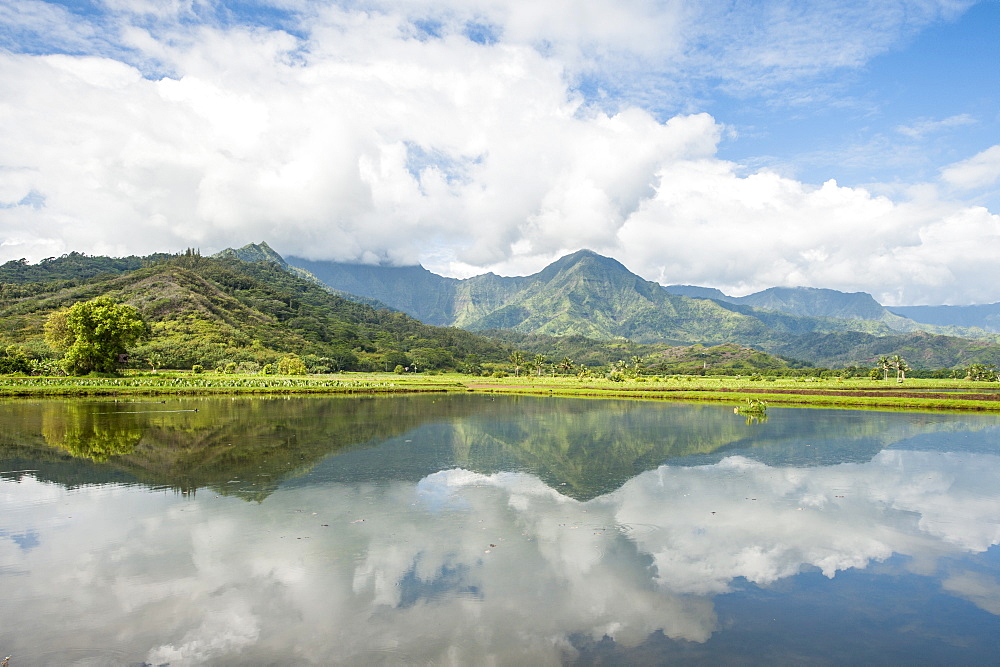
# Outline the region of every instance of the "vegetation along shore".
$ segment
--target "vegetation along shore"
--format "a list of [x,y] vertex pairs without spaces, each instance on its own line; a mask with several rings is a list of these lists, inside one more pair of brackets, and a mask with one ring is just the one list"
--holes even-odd
[[322,263],[294,266],[265,245],[250,245],[203,258],[198,251],[122,258],[94,257],[74,253],[32,264],[20,260],[0,265],[0,398],[204,394],[474,392],[732,402],[742,414],[766,415],[767,406],[802,405],[896,409],[1000,410],[997,364],[1000,359],[1000,335],[986,319],[974,327],[922,324],[887,311],[869,296],[822,290],[770,290],[758,296],[733,298],[701,288],[657,285],[640,279],[615,260],[584,250],[563,258],[536,275],[513,279],[488,276],[462,281],[446,280],[419,267],[402,269]]
[[465,392],[680,401],[709,401],[743,405],[749,397],[774,406],[806,406],[924,410],[951,410],[1000,411],[1000,386],[957,379],[907,379],[904,390],[896,383],[867,379],[771,378],[767,381],[731,376],[657,376],[620,381],[604,378],[537,376],[476,377],[455,373],[433,375],[413,374],[406,375],[353,373],[307,376],[261,376],[165,371],[157,373],[127,374],[120,377],[0,377],[0,397],[116,397],[190,395],[321,394],[386,394],[428,392]]

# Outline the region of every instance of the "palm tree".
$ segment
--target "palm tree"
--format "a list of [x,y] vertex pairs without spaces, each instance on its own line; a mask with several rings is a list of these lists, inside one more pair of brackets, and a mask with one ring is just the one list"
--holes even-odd
[[519,371],[521,367],[524,363],[524,357],[522,352],[515,350],[510,354],[509,359],[514,366],[515,373],[515,377],[519,376]]
[[905,379],[905,371],[910,370],[905,361],[900,355],[894,355],[891,362],[897,373],[897,382],[902,383]]
[[532,365],[535,367],[537,375],[540,377],[546,361],[546,357],[540,354],[536,354],[532,360]]
[[567,355],[559,362],[558,366],[559,370],[569,373],[573,369],[574,363]]
[[883,371],[883,379],[887,380],[888,375],[888,371],[891,365],[890,359],[886,356],[881,356],[878,361],[879,366]]

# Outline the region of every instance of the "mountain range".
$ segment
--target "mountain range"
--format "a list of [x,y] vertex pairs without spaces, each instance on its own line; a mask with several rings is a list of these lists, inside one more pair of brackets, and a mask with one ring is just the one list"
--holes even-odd
[[[869,366],[881,356],[901,355],[916,369],[952,368],[1000,361],[1000,334],[964,324],[990,322],[988,308],[932,311],[938,322],[928,324],[906,317],[907,309],[885,309],[869,295],[808,288],[774,288],[743,297],[731,297],[710,288],[674,285],[665,287],[637,276],[616,260],[584,249],[566,256],[533,275],[506,277],[490,273],[462,280],[437,275],[420,266],[391,267],[284,258],[263,242],[202,258],[197,251],[123,258],[95,257],[74,253],[32,264],[19,260],[0,265],[0,345],[21,344],[38,357],[49,356],[41,326],[52,311],[102,294],[138,307],[154,333],[134,356],[174,368],[231,363],[261,366],[289,353],[304,355],[310,368],[383,370],[416,362],[421,369],[482,368],[481,363],[503,363],[513,349],[554,360],[568,357],[587,366],[604,366],[636,355],[661,372],[686,372],[711,356],[720,368],[770,369],[796,365],[837,367]],[[947,319],[948,312],[961,312],[965,320]]]
[[420,266],[380,266],[309,260],[292,256],[283,261],[298,270],[303,270],[333,289],[380,302],[432,325],[458,327],[473,331],[506,331],[553,336],[582,336],[597,340],[627,339],[641,343],[666,343],[674,345],[739,343],[780,355],[825,365],[866,364],[884,354],[903,354],[918,367],[949,367],[969,362],[994,363],[1000,358],[995,354],[1000,337],[1000,306],[885,308],[867,293],[845,293],[830,289],[775,287],[742,297],[731,297],[713,288],[676,285],[664,286],[637,276],[616,260],[585,249],[565,256],[533,275],[508,277],[487,273],[464,280],[437,275]]

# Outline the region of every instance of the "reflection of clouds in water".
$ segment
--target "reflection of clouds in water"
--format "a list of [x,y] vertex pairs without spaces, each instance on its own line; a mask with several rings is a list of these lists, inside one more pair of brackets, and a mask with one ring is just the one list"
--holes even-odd
[[[884,451],[868,463],[815,468],[774,468],[736,456],[702,467],[663,467],[637,476],[615,492],[585,503],[566,498],[528,474],[502,473],[486,476],[462,470],[441,471],[414,484],[338,485],[281,490],[259,505],[203,494],[194,500],[118,486],[69,491],[30,479],[1,482],[0,561],[6,600],[0,608],[0,628],[17,628],[16,636],[0,636],[8,650],[28,657],[40,647],[129,646],[131,661],[180,664],[229,659],[262,662],[559,662],[571,635],[612,636],[620,644],[635,645],[657,630],[674,639],[705,641],[717,627],[710,595],[726,591],[737,577],[765,585],[813,566],[830,575],[899,553],[927,562],[945,554],[981,551],[1000,541],[999,458],[987,455]],[[944,589],[996,614],[997,581],[980,573],[955,571],[943,583]],[[38,619],[64,618],[64,627],[54,640]],[[26,552],[9,536],[33,533],[39,540]]]
[[950,575],[942,583],[943,589],[957,596],[968,600],[985,611],[995,615],[1000,615],[1000,582],[993,578],[983,574],[969,571],[962,571]]

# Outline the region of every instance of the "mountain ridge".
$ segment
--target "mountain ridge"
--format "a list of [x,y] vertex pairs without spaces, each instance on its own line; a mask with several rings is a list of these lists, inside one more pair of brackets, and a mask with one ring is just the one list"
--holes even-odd
[[[773,288],[745,297],[728,297],[718,290],[693,286],[664,286],[637,276],[618,261],[589,250],[580,250],[558,259],[535,274],[509,277],[488,273],[465,279],[445,278],[420,266],[391,267],[312,261],[308,269],[332,282],[331,286],[378,299],[424,321],[476,331],[499,330],[554,336],[581,336],[600,340],[627,339],[642,343],[664,343],[673,345],[739,343],[781,355],[822,363],[823,355],[809,353],[810,341],[833,334],[855,339],[858,347],[853,353],[839,350],[835,358],[870,364],[872,358],[861,358],[860,350],[874,349],[870,339],[891,336],[900,345],[922,346],[921,332],[998,343],[1000,337],[982,330],[950,328],[921,324],[892,313],[866,292],[846,293],[820,288]],[[932,353],[920,353],[921,358],[937,358]],[[288,258],[293,265],[300,260]]]

